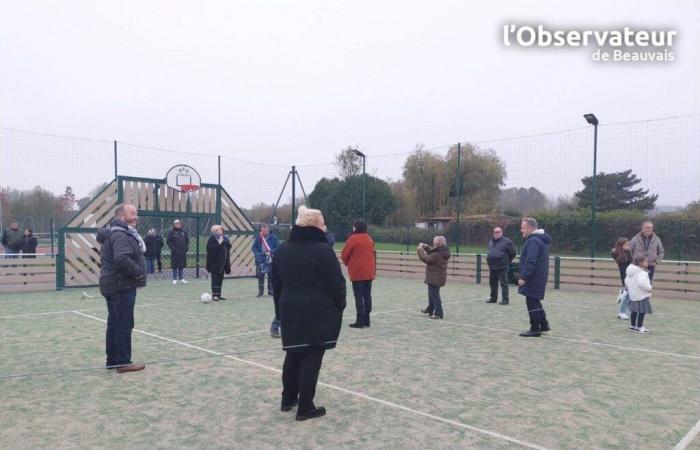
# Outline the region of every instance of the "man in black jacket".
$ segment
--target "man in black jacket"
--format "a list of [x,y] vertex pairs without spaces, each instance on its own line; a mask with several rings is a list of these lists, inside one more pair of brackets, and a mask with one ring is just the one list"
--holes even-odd
[[106,339],[107,369],[117,368],[118,373],[144,370],[144,364],[131,364],[131,335],[134,324],[134,310],[137,288],[145,286],[147,277],[144,256],[145,244],[135,228],[138,218],[137,210],[132,204],[119,204],[114,211],[114,217],[109,226],[104,228],[97,233],[97,240],[101,245],[100,254],[101,258],[100,291],[106,300],[108,309]]
[[496,303],[498,296],[498,285],[500,284],[502,292],[502,298],[501,305],[509,305],[508,272],[510,263],[516,255],[514,244],[509,238],[503,236],[503,230],[499,227],[495,227],[493,231],[493,237],[488,244],[488,251],[487,260],[489,268],[490,297],[486,303]]

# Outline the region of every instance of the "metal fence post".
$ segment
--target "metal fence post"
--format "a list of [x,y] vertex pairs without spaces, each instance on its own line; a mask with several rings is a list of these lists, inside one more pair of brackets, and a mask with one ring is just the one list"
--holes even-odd
[[51,217],[50,222],[50,230],[51,250],[51,257],[54,258],[54,232],[55,222],[53,217]]
[[196,251],[196,278],[200,278],[200,241],[201,237],[200,226],[200,219],[198,216],[196,219],[196,241],[195,245]]
[[406,252],[408,255],[409,250],[410,236],[410,230],[409,225],[406,225],[406,235],[405,240]]
[[56,273],[56,290],[62,290],[65,286],[65,230],[61,229],[60,228],[58,236],[58,245],[59,249],[58,258],[55,263]]
[[555,256],[554,261],[555,265],[554,266],[554,289],[560,289],[560,275],[561,269],[560,258],[559,256]]
[[481,284],[481,279],[482,259],[482,255],[477,253],[476,258],[476,284]]

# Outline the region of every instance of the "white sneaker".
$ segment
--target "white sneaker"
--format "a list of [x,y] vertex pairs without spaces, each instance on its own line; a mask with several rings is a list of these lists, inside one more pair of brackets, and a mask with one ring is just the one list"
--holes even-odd
[[635,330],[639,333],[650,333],[651,331],[647,329],[643,326],[636,329],[638,330]]
[[189,284],[189,282],[184,279],[182,279],[179,281],[183,284]]
[[627,320],[630,318],[627,314],[623,312],[618,314],[618,319]]
[[173,280],[172,283],[173,285],[177,284],[177,280]]
[[630,325],[629,328],[630,332],[631,331],[637,332],[638,330],[638,328],[634,326]]

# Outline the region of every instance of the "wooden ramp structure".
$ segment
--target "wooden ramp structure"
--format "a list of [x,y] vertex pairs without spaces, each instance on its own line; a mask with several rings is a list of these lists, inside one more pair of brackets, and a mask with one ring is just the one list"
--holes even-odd
[[231,259],[232,271],[229,277],[233,278],[255,276],[254,256],[251,249],[256,230],[232,198],[221,185],[203,183],[197,191],[184,193],[168,187],[165,179],[156,179],[118,176],[109,184],[59,230],[58,239],[59,254],[56,260],[56,290],[71,287],[93,286],[98,284],[100,263],[99,244],[96,239],[97,231],[109,223],[115,206],[121,203],[130,203],[136,206],[140,217],[155,217],[173,219],[201,219],[222,225],[232,244]]

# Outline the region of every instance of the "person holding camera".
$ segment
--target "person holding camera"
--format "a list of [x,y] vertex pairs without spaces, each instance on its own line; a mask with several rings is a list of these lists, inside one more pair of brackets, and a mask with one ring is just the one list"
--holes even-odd
[[418,257],[426,264],[426,275],[425,282],[428,286],[428,306],[420,311],[426,314],[432,319],[443,319],[443,314],[442,303],[440,295],[440,288],[446,284],[448,259],[450,259],[451,255],[444,236],[436,236],[433,241],[433,248],[423,243],[419,244],[417,248]]

